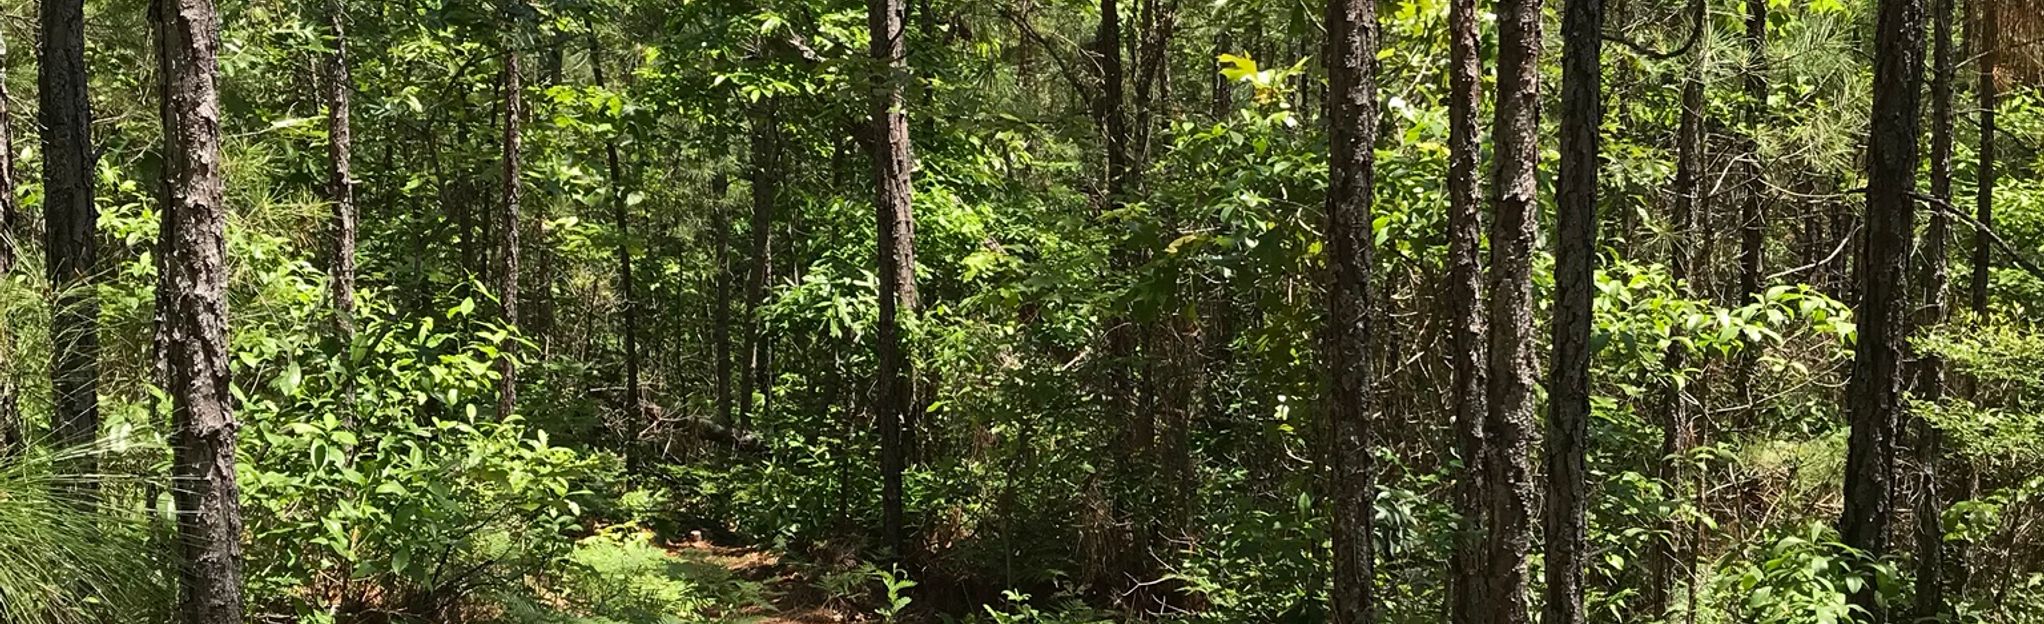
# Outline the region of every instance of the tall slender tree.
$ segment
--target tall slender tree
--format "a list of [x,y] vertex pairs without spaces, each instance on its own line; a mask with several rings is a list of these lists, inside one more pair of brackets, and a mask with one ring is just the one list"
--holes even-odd
[[[86,445],[96,438],[100,423],[98,401],[99,303],[93,287],[98,241],[96,230],[98,214],[94,201],[94,172],[97,160],[90,133],[91,117],[84,52],[83,0],[52,0],[41,5],[41,47],[38,90],[42,136],[46,272],[56,297],[49,330],[53,343],[50,371],[53,396],[52,433],[56,444]],[[96,460],[86,454],[72,469],[79,474],[96,473]]]
[[[1700,212],[1705,102],[1704,54],[1699,50],[1693,51],[1683,82],[1679,118],[1668,265],[1670,276],[1683,296],[1695,296],[1690,282],[1693,256],[1689,243],[1696,234],[1696,216]],[[1670,372],[1659,389],[1663,431],[1659,477],[1671,493],[1685,490],[1684,460],[1695,441],[1685,388],[1679,377],[1688,365],[1687,348],[1677,340],[1668,347],[1663,356],[1664,367]],[[1647,564],[1650,579],[1642,596],[1645,617],[1659,617],[1668,612],[1677,573],[1683,563],[1678,545],[1687,523],[1672,517],[1663,525],[1663,536],[1654,540]],[[1706,3],[1702,0],[1692,0],[1690,8],[1694,29],[1708,27]]]
[[1326,11],[1327,45],[1323,56],[1328,73],[1329,186],[1325,202],[1328,260],[1326,326],[1323,330],[1327,386],[1329,482],[1325,489],[1331,499],[1333,563],[1332,621],[1336,624],[1362,624],[1375,621],[1373,530],[1375,483],[1369,445],[1376,378],[1371,359],[1375,328],[1373,267],[1375,250],[1372,222],[1378,111],[1375,75],[1379,34],[1374,0],[1327,0]]
[[[618,229],[618,239],[615,252],[618,267],[621,307],[621,330],[625,364],[625,380],[621,407],[628,419],[636,419],[641,411],[641,366],[638,342],[638,316],[630,243],[630,223],[624,175],[620,160],[617,133],[621,132],[624,120],[618,119],[611,135],[605,138],[604,153],[610,191],[609,196],[613,222]],[[589,38],[589,55],[593,76],[598,86],[607,87],[603,65],[604,53],[592,28]]]
[[1562,19],[1563,37],[1560,171],[1557,178],[1554,326],[1548,428],[1544,443],[1546,478],[1544,533],[1545,605],[1542,624],[1577,624],[1584,621],[1582,575],[1588,551],[1586,540],[1587,441],[1590,406],[1589,378],[1596,221],[1599,139],[1602,112],[1601,83],[1602,0],[1566,0]]
[[731,314],[730,296],[731,292],[729,221],[724,200],[730,183],[724,174],[718,173],[711,181],[710,209],[715,265],[711,276],[715,295],[711,305],[714,377],[715,422],[727,428],[732,427],[732,357],[730,340]]
[[[1838,528],[1844,543],[1876,557],[1886,554],[1892,517],[1897,423],[1902,406],[1902,354],[1908,323],[1905,284],[1915,219],[1916,172],[1918,167],[1919,90],[1923,76],[1924,10],[1922,0],[1880,0],[1876,36],[1872,113],[1869,142],[1866,226],[1857,261],[1860,300],[1854,318],[1859,324],[1854,361],[1847,391],[1847,414],[1851,429],[1844,480],[1845,501]],[[1850,599],[1853,605],[1863,610],[1865,622],[1886,622],[1885,608],[1878,599],[1872,570],[1864,570],[1865,583]]]
[[185,624],[238,624],[242,618],[242,524],[235,470],[236,423],[231,408],[227,323],[224,183],[218,81],[219,20],[212,0],[157,0],[154,9],[157,47],[160,58],[165,149],[159,285],[157,333],[172,410],[174,436],[172,473],[177,480],[179,620]]
[[335,331],[343,344],[353,341],[354,328],[357,218],[351,169],[352,134],[350,120],[350,97],[353,88],[346,47],[346,0],[325,0],[331,49],[324,60],[326,74],[324,82],[328,121],[328,199],[333,210],[332,236],[329,263]]
[[[501,44],[501,93],[503,130],[501,148],[501,209],[497,235],[497,285],[501,308],[500,320],[508,327],[517,328],[519,323],[520,281],[520,213],[522,164],[521,119],[524,112],[519,54],[510,32],[505,32]],[[497,366],[500,376],[498,418],[508,418],[515,412],[517,400],[517,342],[505,341],[501,348]],[[510,14],[514,5],[506,4],[506,23],[514,28],[518,19]]]
[[750,125],[750,158],[751,212],[749,226],[751,245],[742,317],[746,330],[736,424],[743,428],[753,413],[753,393],[771,394],[769,373],[771,346],[758,315],[773,268],[772,230],[780,183],[780,125],[777,102],[769,96],[757,103]]
[[[1768,15],[1768,0],[1745,0],[1745,42],[1747,58],[1743,81],[1745,99],[1743,109],[1745,132],[1743,140],[1746,153],[1742,161],[1744,188],[1740,211],[1740,304],[1760,293],[1763,267],[1766,220],[1764,212],[1767,187],[1759,151],[1759,135],[1765,120],[1768,96],[1766,42]],[[1741,372],[1741,385],[1746,385],[1750,371]]]
[[[1932,0],[1933,67],[1930,92],[1931,98],[1930,196],[1935,205],[1923,236],[1920,275],[1921,300],[1915,321],[1916,327],[1935,327],[1942,324],[1948,315],[1947,292],[1949,283],[1947,247],[1951,226],[1953,131],[1953,82],[1956,72],[1953,45],[1953,18],[1955,0]],[[1932,621],[1945,611],[1943,508],[1938,480],[1942,441],[1940,433],[1919,408],[1911,421],[1916,434],[1917,502],[1914,514],[1917,563],[1914,617],[1920,621]],[[1936,353],[1916,353],[1911,361],[1914,367],[1910,381],[1916,403],[1931,406],[1942,398],[1944,378],[1943,362]]]
[[1477,178],[1480,157],[1478,122],[1482,73],[1476,0],[1450,0],[1448,10],[1450,55],[1448,212],[1447,217],[1448,262],[1447,291],[1452,373],[1453,419],[1462,470],[1455,485],[1456,510],[1460,519],[1453,553],[1449,612],[1451,624],[1479,624],[1488,601],[1485,584],[1489,569],[1484,553],[1485,468],[1488,442],[1485,427],[1487,368],[1480,265],[1481,229],[1480,216],[1482,191]]
[[1529,455],[1533,429],[1533,391],[1536,366],[1532,332],[1532,265],[1536,223],[1539,108],[1539,60],[1543,44],[1541,0],[1500,0],[1496,6],[1499,42],[1493,128],[1493,216],[1490,233],[1489,370],[1485,432],[1490,441],[1485,473],[1488,498],[1486,548],[1488,558],[1486,612],[1480,619],[1494,624],[1519,624],[1526,621],[1527,566],[1533,498]]
[[1979,111],[1977,151],[1978,156],[1974,219],[1976,223],[1969,280],[1969,306],[1974,315],[1985,315],[1988,310],[1988,286],[1993,264],[1993,251],[1988,233],[1994,225],[1994,192],[1997,181],[1997,110],[1999,102],[1999,86],[1995,77],[2000,57],[2000,2],[1996,0],[1975,0],[1978,12],[1976,45],[1978,57],[1976,96]]
[[871,84],[872,162],[878,236],[879,318],[876,333],[876,356],[878,367],[877,417],[881,442],[883,541],[890,558],[898,560],[908,554],[908,542],[902,486],[904,421],[913,405],[913,368],[902,333],[901,317],[915,315],[917,296],[914,269],[910,143],[902,84],[907,80],[903,0],[867,0],[871,59],[878,68]]

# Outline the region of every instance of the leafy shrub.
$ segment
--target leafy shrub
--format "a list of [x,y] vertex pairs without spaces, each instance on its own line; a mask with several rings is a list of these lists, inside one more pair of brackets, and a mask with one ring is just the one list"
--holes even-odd
[[[543,570],[567,552],[587,488],[614,479],[617,461],[552,445],[545,431],[529,429],[517,415],[499,420],[487,416],[495,396],[491,363],[504,336],[440,330],[432,317],[413,321],[390,320],[387,314],[366,318],[358,342],[334,353],[316,346],[238,353],[247,369],[272,372],[265,391],[245,397],[243,489],[252,540],[251,599],[270,610],[305,615],[336,610],[385,611],[424,617],[444,614],[473,596],[517,585],[524,576]],[[466,304],[448,312],[448,320],[458,320],[473,307]]]

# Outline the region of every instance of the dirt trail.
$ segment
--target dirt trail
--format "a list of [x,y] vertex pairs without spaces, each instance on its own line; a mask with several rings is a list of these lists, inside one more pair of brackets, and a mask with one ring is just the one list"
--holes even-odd
[[672,547],[676,554],[685,558],[720,567],[730,572],[733,577],[760,584],[763,603],[729,615],[727,621],[743,624],[841,624],[863,622],[864,618],[832,608],[829,597],[802,570],[783,562],[777,554],[755,548],[719,545],[697,537]]

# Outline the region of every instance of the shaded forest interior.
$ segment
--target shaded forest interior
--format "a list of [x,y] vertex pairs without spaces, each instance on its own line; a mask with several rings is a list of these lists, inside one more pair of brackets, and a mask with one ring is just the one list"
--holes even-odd
[[917,623],[2044,623],[2044,4],[2036,0],[861,0],[0,0],[0,622]]

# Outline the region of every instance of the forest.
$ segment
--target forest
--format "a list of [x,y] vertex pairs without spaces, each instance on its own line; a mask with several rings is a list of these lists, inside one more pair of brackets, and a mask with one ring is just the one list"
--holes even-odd
[[1427,623],[1464,624],[2044,624],[2044,0],[477,0],[0,0],[0,624],[166,623],[748,624]]

